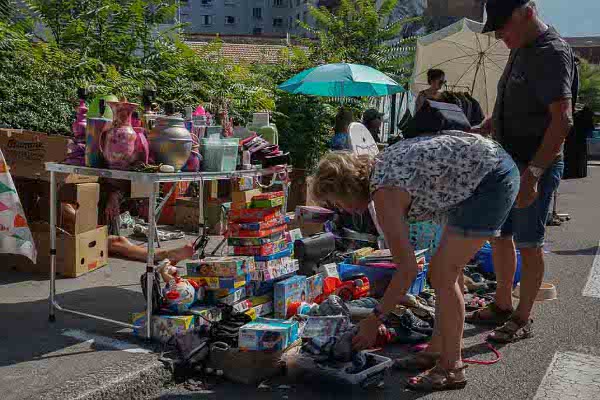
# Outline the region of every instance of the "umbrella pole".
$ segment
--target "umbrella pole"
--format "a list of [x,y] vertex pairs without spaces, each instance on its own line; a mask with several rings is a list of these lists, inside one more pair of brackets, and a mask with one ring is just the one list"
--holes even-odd
[[484,54],[480,52],[479,57],[477,63],[476,71],[475,72],[470,94],[473,95],[474,91],[474,87],[476,83],[477,78],[481,65],[483,61]]

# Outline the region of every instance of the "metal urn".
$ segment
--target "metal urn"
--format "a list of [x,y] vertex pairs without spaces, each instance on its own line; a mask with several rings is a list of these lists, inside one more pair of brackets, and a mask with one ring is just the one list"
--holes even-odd
[[180,171],[189,159],[192,148],[192,140],[190,132],[185,128],[184,119],[173,115],[167,116],[158,116],[156,120],[156,124],[149,134],[148,139],[151,156],[156,164],[163,164],[173,166],[176,172]]

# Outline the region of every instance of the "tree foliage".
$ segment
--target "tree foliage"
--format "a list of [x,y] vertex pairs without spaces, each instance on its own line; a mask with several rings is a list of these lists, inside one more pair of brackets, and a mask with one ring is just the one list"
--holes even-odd
[[582,103],[588,106],[593,110],[600,113],[600,65],[595,65],[590,63],[586,60],[582,58],[580,65],[580,82],[578,102]]

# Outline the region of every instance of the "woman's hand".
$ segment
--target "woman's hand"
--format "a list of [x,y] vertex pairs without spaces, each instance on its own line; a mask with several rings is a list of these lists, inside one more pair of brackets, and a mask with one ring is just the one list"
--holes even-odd
[[489,135],[493,133],[493,129],[492,118],[488,117],[479,125],[472,128],[470,132],[479,134],[484,135]]
[[352,339],[353,349],[356,351],[372,348],[376,342],[378,334],[385,334],[386,327],[373,315],[368,317],[359,323],[359,333]]

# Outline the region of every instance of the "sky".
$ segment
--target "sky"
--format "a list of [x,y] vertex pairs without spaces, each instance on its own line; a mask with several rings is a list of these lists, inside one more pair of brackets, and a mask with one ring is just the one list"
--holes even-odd
[[600,0],[536,0],[544,21],[555,27],[563,37],[592,36],[600,36]]

